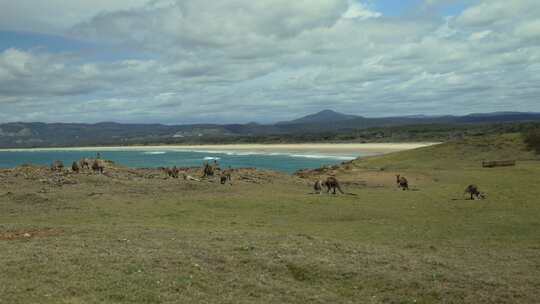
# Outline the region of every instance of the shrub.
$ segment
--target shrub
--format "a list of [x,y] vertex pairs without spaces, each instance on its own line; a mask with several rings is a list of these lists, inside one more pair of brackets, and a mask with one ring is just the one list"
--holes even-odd
[[535,128],[525,133],[525,142],[529,149],[533,150],[538,154],[540,154],[540,128]]

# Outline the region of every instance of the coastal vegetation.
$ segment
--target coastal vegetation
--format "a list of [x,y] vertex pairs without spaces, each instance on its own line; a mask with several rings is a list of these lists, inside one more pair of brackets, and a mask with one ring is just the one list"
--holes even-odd
[[537,152],[536,153],[540,154],[540,127],[535,127],[537,128],[532,128],[525,133],[525,142],[529,148],[534,150]]
[[45,124],[10,124],[8,129],[4,124],[0,127],[10,131],[0,135],[0,147],[6,148],[102,146],[166,145],[241,144],[255,143],[260,144],[293,143],[378,143],[421,142],[441,142],[469,137],[478,137],[508,133],[526,133],[532,130],[540,128],[540,122],[510,122],[508,123],[447,124],[420,124],[361,128],[347,127],[343,129],[334,129],[326,125],[322,129],[319,124],[312,130],[313,125],[305,129],[301,126],[295,126],[287,132],[273,132],[250,130],[228,132],[221,129],[203,129],[195,131],[189,131],[189,135],[175,136],[178,131],[174,127],[146,125],[128,125],[114,124],[106,126],[101,124],[91,125],[75,125],[63,124],[59,127]]

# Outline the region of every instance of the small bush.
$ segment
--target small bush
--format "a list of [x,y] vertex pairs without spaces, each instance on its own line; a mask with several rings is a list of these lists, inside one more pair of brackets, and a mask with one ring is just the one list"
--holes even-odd
[[294,278],[298,281],[305,281],[309,279],[309,274],[307,269],[301,266],[295,264],[289,263],[286,266]]
[[525,142],[529,149],[533,150],[538,154],[540,154],[540,128],[536,128],[529,131],[525,134]]

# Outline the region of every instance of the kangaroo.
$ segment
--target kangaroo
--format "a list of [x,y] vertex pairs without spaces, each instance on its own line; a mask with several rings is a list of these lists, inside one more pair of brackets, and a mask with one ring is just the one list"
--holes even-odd
[[173,177],[175,178],[179,178],[179,173],[180,171],[175,165],[172,169]]
[[96,158],[92,164],[92,169],[94,172],[103,173],[104,169],[104,167]]
[[79,161],[79,168],[82,169],[90,169],[90,164],[88,160],[89,159],[84,158]]
[[409,190],[408,184],[408,180],[404,177],[403,177],[398,174],[397,176],[396,174],[396,182],[398,186],[398,188],[400,188],[405,191],[405,190]]
[[167,173],[168,177],[177,178],[179,177],[179,169],[175,166],[172,168],[164,168],[164,171]]
[[477,186],[473,184],[467,186],[464,192],[464,194],[469,194],[471,200],[477,199],[485,199],[485,194],[484,194],[479,191]]
[[51,166],[51,171],[62,171],[64,167],[64,165],[62,161],[57,160],[53,162]]
[[204,165],[203,174],[203,178],[207,177],[211,177],[214,176],[214,169],[210,164],[206,162]]
[[345,194],[342,190],[340,186],[339,181],[334,177],[330,176],[324,181],[324,185],[327,189],[327,191],[325,192],[329,193],[331,189],[333,190],[332,194],[336,194],[336,188],[341,194]]
[[79,165],[78,164],[75,160],[74,162],[73,162],[71,167],[73,172],[78,173],[79,173],[80,169]]
[[231,185],[232,183],[231,169],[229,167],[229,169],[222,171],[220,177],[220,183],[223,184],[227,183],[227,180]]

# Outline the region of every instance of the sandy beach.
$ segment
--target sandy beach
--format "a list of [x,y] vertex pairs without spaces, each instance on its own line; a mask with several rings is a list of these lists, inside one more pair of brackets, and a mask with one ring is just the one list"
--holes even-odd
[[13,152],[20,151],[57,151],[61,150],[78,151],[168,151],[175,150],[220,152],[224,151],[243,152],[266,153],[309,153],[325,155],[327,154],[352,156],[356,155],[377,154],[381,154],[419,148],[432,145],[437,143],[341,143],[337,144],[329,143],[307,143],[303,144],[241,144],[219,145],[168,145],[146,146],[119,146],[97,147],[80,147],[58,148],[42,148],[20,149],[1,149],[0,151],[9,151]]

